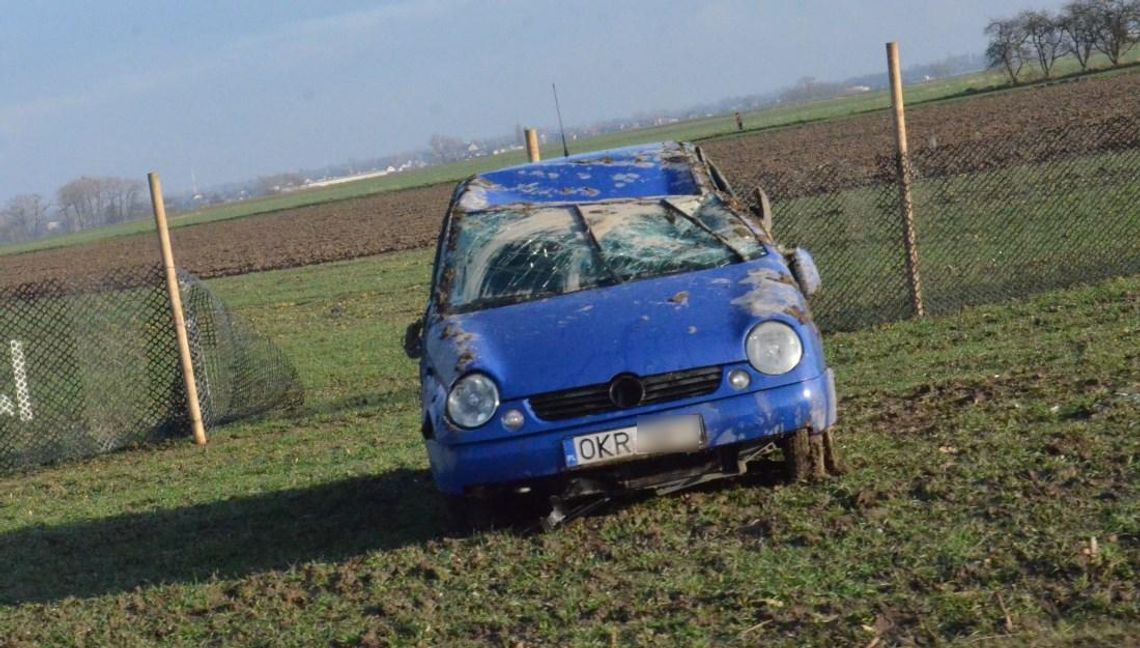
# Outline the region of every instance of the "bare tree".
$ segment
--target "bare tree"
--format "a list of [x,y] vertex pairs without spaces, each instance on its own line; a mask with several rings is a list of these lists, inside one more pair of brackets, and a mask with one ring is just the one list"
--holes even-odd
[[1057,19],[1047,11],[1036,11],[1030,10],[1020,14],[1017,19],[1032,49],[1043,75],[1047,79],[1051,77],[1052,70],[1058,58],[1067,53],[1066,39]]
[[130,220],[145,215],[145,205],[142,199],[143,186],[141,181],[131,179],[107,177],[84,177],[70,181],[57,191],[57,201],[59,212],[69,231],[75,231]]
[[1096,0],[1076,0],[1065,5],[1058,19],[1058,25],[1061,30],[1066,42],[1066,50],[1074,55],[1083,70],[1087,70],[1096,41],[1099,25],[1099,15],[1096,5]]
[[1032,56],[1026,45],[1028,37],[1020,20],[992,20],[984,32],[991,38],[985,53],[991,67],[1001,67],[1006,73],[1011,83],[1016,85],[1026,60]]
[[429,141],[429,145],[436,160],[443,163],[453,162],[462,159],[466,150],[464,142],[459,138],[437,134],[433,134]]
[[62,218],[68,231],[75,232],[95,225],[97,216],[102,211],[101,194],[98,189],[96,178],[82,177],[68,182],[57,190],[57,204]]
[[25,194],[12,197],[0,212],[0,239],[10,242],[18,242],[28,240],[37,236],[46,226],[49,207],[48,203],[39,194]]
[[142,198],[143,185],[140,180],[110,177],[100,179],[105,196],[106,206],[103,218],[103,222],[108,224],[128,221],[144,215],[144,204]]
[[1119,65],[1121,58],[1136,44],[1140,27],[1140,0],[1091,0],[1090,4],[1094,10],[1097,27],[1094,39],[1094,47],[1108,58],[1112,65]]
[[797,80],[795,85],[783,91],[780,95],[780,101],[787,103],[799,103],[821,99],[833,98],[843,92],[844,85],[837,83],[822,81],[810,76],[805,76]]
[[273,195],[302,187],[306,181],[305,177],[299,173],[291,172],[259,177],[257,181],[257,190],[260,195]]

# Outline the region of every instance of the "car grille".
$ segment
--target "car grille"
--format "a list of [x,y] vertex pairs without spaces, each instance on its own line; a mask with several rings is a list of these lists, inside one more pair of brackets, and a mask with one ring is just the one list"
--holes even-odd
[[[529,400],[536,415],[545,420],[561,420],[621,410],[611,397],[611,388],[617,380],[624,378],[627,382],[630,376],[626,375],[609,382],[533,396]],[[641,406],[706,395],[715,392],[721,383],[722,370],[719,366],[702,368],[634,378],[639,381],[643,389],[643,397],[634,406]]]

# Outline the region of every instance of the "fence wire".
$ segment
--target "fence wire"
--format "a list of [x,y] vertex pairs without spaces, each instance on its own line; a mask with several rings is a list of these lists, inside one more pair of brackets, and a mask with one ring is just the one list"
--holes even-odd
[[[70,283],[53,280],[0,288],[0,471],[88,456],[154,440],[189,434],[189,422],[175,337],[161,267],[127,268],[99,278],[77,279]],[[295,369],[277,348],[236,319],[206,286],[189,274],[180,273],[187,325],[206,426],[300,404],[303,395]]]
[[[971,305],[996,302],[1081,283],[1140,273],[1140,120],[1117,120],[1028,133],[1025,137],[974,141],[915,149],[907,160],[917,241],[917,267],[922,279],[926,313],[938,315]],[[176,346],[161,268],[124,269],[96,279],[49,280],[0,288],[0,471],[90,455],[190,432]],[[849,330],[914,316],[897,170],[901,160],[885,150],[874,161],[835,159],[811,169],[768,171],[758,176],[730,178],[738,190],[760,185],[771,196],[777,239],[812,250],[823,277],[823,290],[813,299],[813,312],[824,330]],[[206,286],[188,274],[181,274],[187,325],[205,423],[210,426],[301,403],[302,394],[296,371],[278,349],[240,322]]]
[[[1140,120],[1116,119],[1107,122],[1038,131],[1019,138],[967,142],[949,146],[931,146],[913,151],[908,160],[917,242],[917,255],[926,312],[937,316],[966,306],[1003,301],[1081,283],[1140,273]],[[804,246],[814,254],[823,278],[823,289],[811,305],[816,318],[826,330],[849,330],[911,317],[915,312],[909,285],[896,155],[885,151],[872,166],[835,160],[807,174],[768,173],[732,179],[737,189],[762,186],[772,200],[775,234],[782,243]]]

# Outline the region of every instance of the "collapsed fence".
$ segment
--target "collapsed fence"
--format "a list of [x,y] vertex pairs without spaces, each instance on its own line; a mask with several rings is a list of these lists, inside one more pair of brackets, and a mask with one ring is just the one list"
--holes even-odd
[[[161,267],[125,269],[95,279],[55,280],[0,287],[0,472],[54,461],[84,457],[145,442],[190,434],[186,398]],[[202,283],[187,273],[178,273],[203,419],[208,426],[299,404],[304,396],[295,370],[278,348],[246,326]]]
[[[1140,120],[1123,119],[1035,132],[1019,137],[922,148],[906,156],[917,241],[917,272],[921,277],[925,312],[935,315],[1092,281],[1140,273]],[[808,173],[790,174],[775,172],[732,179],[738,190],[760,185],[772,199],[776,238],[812,250],[821,271],[825,287],[813,302],[813,313],[825,330],[850,330],[916,315],[907,260],[898,155],[884,152],[873,167],[833,161]]]

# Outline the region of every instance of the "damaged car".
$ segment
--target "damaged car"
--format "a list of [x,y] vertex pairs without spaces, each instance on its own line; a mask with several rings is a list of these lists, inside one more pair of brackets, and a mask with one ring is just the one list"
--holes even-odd
[[839,471],[831,431],[836,421],[835,386],[807,301],[821,283],[810,253],[779,247],[772,237],[769,203],[758,189],[755,207],[746,207],[698,146],[671,142],[590,153],[517,166],[474,176],[455,189],[438,241],[425,318],[409,326],[404,343],[409,356],[420,360],[422,431],[435,484],[462,511],[486,517],[497,510],[518,511],[522,500],[534,504],[548,528],[625,492],[667,493],[717,479],[742,475],[760,458],[779,450],[788,476],[796,480]]

